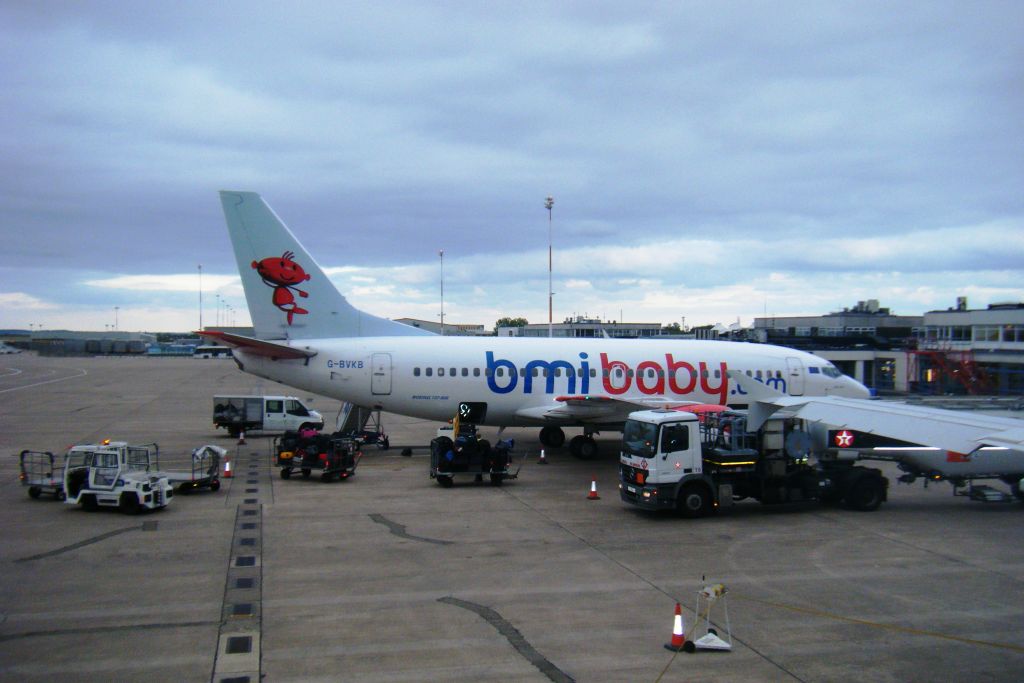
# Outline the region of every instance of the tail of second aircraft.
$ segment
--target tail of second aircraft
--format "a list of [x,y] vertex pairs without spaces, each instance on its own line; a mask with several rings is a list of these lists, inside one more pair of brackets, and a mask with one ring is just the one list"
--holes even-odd
[[401,336],[429,334],[420,329],[364,313],[351,306],[289,230],[257,193],[229,191],[221,191],[220,196],[256,336],[261,339],[305,339],[371,336]]

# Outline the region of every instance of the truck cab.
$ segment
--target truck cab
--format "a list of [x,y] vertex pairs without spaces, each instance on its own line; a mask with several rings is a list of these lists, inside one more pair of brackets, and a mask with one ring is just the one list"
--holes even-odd
[[649,510],[672,510],[685,517],[700,517],[731,506],[735,500],[750,498],[766,504],[817,501],[846,504],[856,510],[874,510],[886,497],[888,483],[879,470],[857,466],[843,462],[810,463],[810,437],[791,419],[784,416],[772,417],[758,430],[748,430],[746,414],[727,410],[697,414],[675,410],[648,410],[631,413],[625,424],[620,459],[620,496],[624,502]]

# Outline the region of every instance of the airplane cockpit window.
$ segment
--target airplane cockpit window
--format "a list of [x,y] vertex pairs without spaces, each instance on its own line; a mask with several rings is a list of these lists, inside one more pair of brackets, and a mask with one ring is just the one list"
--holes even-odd
[[843,373],[833,366],[826,366],[822,368],[822,373],[831,378],[837,378],[842,377]]

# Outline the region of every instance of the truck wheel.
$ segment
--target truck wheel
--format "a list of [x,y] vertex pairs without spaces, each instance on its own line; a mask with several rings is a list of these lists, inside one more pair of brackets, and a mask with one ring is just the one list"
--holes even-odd
[[502,474],[490,474],[490,482],[492,486],[498,487],[502,486],[504,478]]
[[388,450],[390,446],[389,442],[389,438],[385,436],[380,440],[378,441],[377,445],[380,450]]
[[334,478],[334,474],[332,473],[323,473],[321,476],[321,481],[326,482],[331,482]]
[[302,468],[301,471],[302,476],[304,479],[308,479],[311,475],[311,469],[307,468]]
[[676,510],[679,515],[688,518],[696,518],[706,516],[711,511],[711,497],[709,492],[706,487],[698,484],[690,484],[683,487],[676,501]]
[[211,482],[209,487],[211,491],[215,492],[219,490],[221,485],[219,479],[215,479]]
[[139,513],[139,501],[137,495],[133,492],[124,492],[120,497],[118,507],[121,513],[133,515]]
[[91,512],[95,511],[99,508],[95,495],[89,494],[82,496],[80,502],[84,510]]
[[846,503],[851,509],[859,511],[873,511],[879,507],[884,497],[884,493],[882,483],[877,477],[863,476],[855,482],[845,496]]
[[65,501],[66,499],[66,495],[64,491],[62,490],[57,490],[54,495],[57,500],[61,501]]
[[453,480],[451,476],[439,475],[436,478],[439,485],[443,488],[450,488],[453,484]]
[[227,429],[230,438],[236,438],[240,435],[240,431],[237,427],[229,426]]
[[40,487],[36,486],[31,486],[28,490],[28,495],[32,498],[37,500],[40,496],[42,491]]
[[290,478],[291,474],[291,469],[287,468],[283,468],[280,470],[280,474],[281,478],[286,480]]

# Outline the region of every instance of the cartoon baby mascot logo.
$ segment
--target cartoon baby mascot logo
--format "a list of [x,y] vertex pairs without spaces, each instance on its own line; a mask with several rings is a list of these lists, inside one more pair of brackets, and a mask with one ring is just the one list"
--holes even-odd
[[294,315],[300,315],[309,314],[307,310],[296,305],[293,290],[305,299],[309,294],[296,286],[300,283],[309,280],[311,276],[305,272],[301,265],[295,262],[293,252],[287,251],[280,257],[269,257],[257,262],[253,261],[250,266],[257,271],[264,283],[274,289],[272,301],[274,305],[287,314],[288,325],[292,325]]

